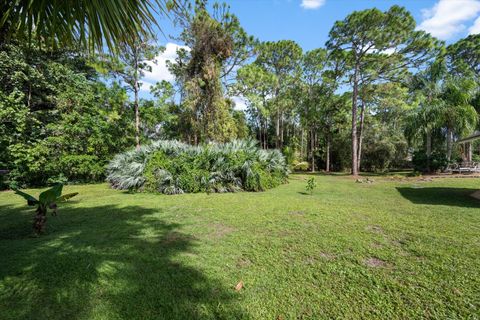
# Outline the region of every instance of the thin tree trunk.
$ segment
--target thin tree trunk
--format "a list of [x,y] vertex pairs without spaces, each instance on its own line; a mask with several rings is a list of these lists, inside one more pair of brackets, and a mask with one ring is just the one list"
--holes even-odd
[[326,172],[330,172],[330,138],[331,137],[327,136],[326,151],[326,165],[325,170]]
[[284,144],[284,129],[285,131],[284,124],[284,116],[283,112],[280,112],[280,149],[282,149]]
[[283,136],[283,130],[282,133],[282,147],[284,144],[285,138],[287,138],[287,140],[290,135],[290,129],[291,129],[288,123],[287,123],[285,127],[286,127],[285,132],[285,136]]
[[138,82],[139,81],[135,80],[134,98],[134,102],[135,122],[135,133],[136,145],[137,151],[140,147],[140,121],[138,95]]
[[42,233],[45,231],[46,219],[47,221],[46,212],[46,208],[41,208],[43,207],[39,206],[36,211],[36,215],[35,215],[33,227],[35,232],[37,235]]
[[472,149],[472,144],[471,142],[467,142],[465,145],[466,149],[466,152],[467,162],[471,162],[472,161],[473,151],[472,153],[473,147]]
[[263,148],[262,131],[262,120],[260,115],[258,115],[256,119],[258,136],[258,141],[259,141],[262,148]]
[[357,169],[360,173],[362,150],[363,139],[364,125],[365,111],[366,107],[364,102],[362,99],[362,106],[360,118],[360,126],[358,135],[357,158]]
[[351,174],[354,176],[358,175],[357,152],[357,113],[358,86],[358,62],[355,67],[353,78],[353,83],[352,106],[352,117],[351,136],[352,142],[351,140],[352,146],[351,150],[352,156],[352,163]]
[[451,160],[452,150],[453,135],[453,131],[449,128],[447,130],[447,160],[449,161]]
[[301,133],[300,150],[300,156],[303,160],[304,156],[304,130],[305,129],[301,128]]
[[278,110],[277,109],[276,122],[276,132],[275,130],[276,136],[276,148],[279,149],[280,147],[280,114]]
[[134,102],[135,124],[135,131],[136,147],[137,151],[140,147],[140,126],[139,103],[139,72],[138,49],[136,45],[135,44],[134,51],[135,58],[134,73]]
[[268,149],[268,118],[265,118],[264,121],[264,148],[267,149]]
[[315,138],[314,131],[315,130],[311,129],[310,136],[310,144],[311,162],[311,172],[315,172],[315,158],[314,154],[315,150]]
[[427,164],[427,171],[429,172],[431,171],[430,166],[430,161],[432,150],[432,138],[430,130],[428,130],[426,136],[426,146]]

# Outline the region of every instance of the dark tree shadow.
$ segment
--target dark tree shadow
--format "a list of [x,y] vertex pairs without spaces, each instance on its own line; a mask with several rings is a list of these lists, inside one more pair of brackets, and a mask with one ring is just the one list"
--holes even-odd
[[22,207],[0,206],[0,319],[87,319],[100,316],[111,319],[233,319],[248,318],[247,314],[236,308],[235,301],[240,296],[231,288],[227,287],[211,275],[207,276],[198,269],[180,262],[179,256],[187,254],[194,256],[196,239],[192,236],[181,232],[181,226],[173,223],[167,223],[158,218],[159,209],[154,210],[136,206],[122,207],[111,205],[88,208],[76,208],[68,205],[61,208],[57,217],[49,217],[46,234],[39,237],[32,237],[31,224],[32,210]]
[[470,195],[478,189],[461,188],[441,187],[410,188],[412,187],[397,187],[398,192],[405,198],[413,203],[418,204],[441,205],[474,208],[480,208],[480,201],[473,198]]

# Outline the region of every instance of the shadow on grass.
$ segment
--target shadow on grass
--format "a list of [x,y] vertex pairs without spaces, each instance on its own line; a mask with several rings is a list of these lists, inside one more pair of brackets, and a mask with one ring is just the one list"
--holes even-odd
[[47,234],[40,237],[31,237],[31,220],[34,211],[22,207],[0,206],[0,319],[90,319],[94,318],[119,319],[174,319],[247,318],[246,314],[235,308],[234,301],[239,295],[213,277],[208,277],[199,270],[182,262],[182,255],[194,255],[195,237],[182,233],[180,225],[163,221],[158,216],[162,209],[148,209],[136,206],[122,207],[111,205],[88,208],[74,208],[68,205],[62,207],[57,217],[49,218],[47,225]]
[[413,203],[418,204],[441,205],[474,208],[480,208],[480,201],[473,198],[470,195],[478,189],[460,188],[438,187],[415,188],[407,187],[397,187],[398,192],[405,198]]

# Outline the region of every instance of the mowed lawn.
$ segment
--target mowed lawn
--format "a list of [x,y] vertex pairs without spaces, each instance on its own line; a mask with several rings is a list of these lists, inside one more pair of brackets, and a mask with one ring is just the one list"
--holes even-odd
[[[480,202],[467,195],[480,187],[480,179],[436,179],[430,182],[375,177],[375,183],[361,184],[345,176],[316,176],[318,186],[311,195],[305,193],[307,175],[291,175],[290,183],[262,193],[164,195],[134,194],[109,189],[106,184],[67,186],[65,191],[81,193],[75,199],[61,206],[58,217],[48,217],[47,234],[34,238],[31,233],[32,208],[27,207],[21,198],[10,192],[0,192],[0,319],[352,319],[357,318],[408,319],[421,318],[478,319],[480,315]],[[238,291],[234,288],[241,280],[244,287]]]

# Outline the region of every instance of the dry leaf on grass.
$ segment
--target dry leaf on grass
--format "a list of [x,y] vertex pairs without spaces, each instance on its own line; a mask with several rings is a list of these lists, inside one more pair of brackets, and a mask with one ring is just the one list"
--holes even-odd
[[240,291],[243,287],[244,286],[243,281],[241,281],[235,286],[235,290],[238,291]]

